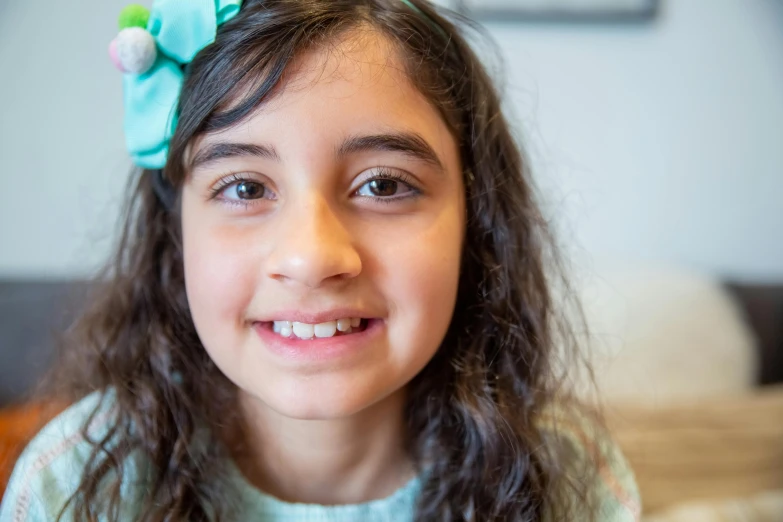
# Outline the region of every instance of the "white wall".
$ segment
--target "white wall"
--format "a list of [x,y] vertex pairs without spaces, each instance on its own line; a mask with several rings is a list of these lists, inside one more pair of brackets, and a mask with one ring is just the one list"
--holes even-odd
[[[649,26],[493,25],[489,29],[504,51],[508,73],[506,92],[513,119],[520,124],[537,173],[549,201],[549,209],[563,225],[564,239],[576,250],[593,258],[616,256],[681,264],[721,276],[758,281],[783,280],[783,2],[770,0],[665,0],[661,19]],[[106,47],[116,33],[115,17],[126,1],[79,2],[0,0],[0,146],[0,276],[85,276],[106,256],[129,165],[122,146],[120,77],[107,60]]]
[[131,163],[124,150],[122,130],[121,77],[108,60],[107,45],[117,32],[117,15],[127,2],[123,0],[104,0],[87,2],[0,0],[0,98],[3,104],[0,120],[0,277],[27,276],[62,277],[87,275],[107,254],[114,223],[117,217],[121,194]]
[[553,204],[555,215],[564,216],[565,235],[593,257],[619,257],[668,262],[742,280],[783,281],[783,2],[776,0],[664,0],[662,16],[653,26],[602,27],[493,25],[491,32],[504,50],[508,76],[507,92],[518,119],[522,121],[535,170]]

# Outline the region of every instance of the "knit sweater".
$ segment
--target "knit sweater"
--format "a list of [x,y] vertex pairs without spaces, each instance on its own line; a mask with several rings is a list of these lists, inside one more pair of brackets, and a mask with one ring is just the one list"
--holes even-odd
[[[0,508],[0,522],[42,522],[55,520],[68,499],[75,490],[92,447],[81,434],[81,426],[98,405],[98,411],[88,429],[91,437],[100,435],[113,411],[109,400],[101,402],[98,393],[88,396],[66,410],[44,427],[25,450],[16,465]],[[233,519],[266,522],[407,522],[413,520],[422,480],[417,476],[388,497],[359,504],[325,506],[313,504],[284,502],[258,490],[247,481],[232,462],[228,462],[228,484],[237,499]],[[616,445],[610,440],[592,441],[585,426],[566,427],[565,434],[575,450],[584,454],[588,447],[599,449],[605,464],[593,489],[605,522],[638,522],[641,508],[638,491],[632,472]],[[140,481],[139,463],[132,458],[124,464],[119,521],[132,521],[137,519],[138,502],[133,502],[143,488],[135,487]],[[61,520],[65,522],[74,521],[69,506]]]

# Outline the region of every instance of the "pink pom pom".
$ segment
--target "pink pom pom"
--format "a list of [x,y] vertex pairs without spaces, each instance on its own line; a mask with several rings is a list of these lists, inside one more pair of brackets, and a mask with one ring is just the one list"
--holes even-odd
[[112,62],[119,71],[123,73],[127,72],[122,65],[121,61],[119,58],[117,51],[117,42],[116,38],[110,42],[109,49],[109,55]]

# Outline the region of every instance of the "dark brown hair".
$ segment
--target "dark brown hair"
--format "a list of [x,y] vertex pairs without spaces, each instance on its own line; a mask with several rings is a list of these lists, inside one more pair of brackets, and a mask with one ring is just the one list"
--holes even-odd
[[[465,39],[468,30],[477,28],[456,14],[438,10],[422,0],[412,0],[421,13],[398,0],[246,0],[239,14],[219,29],[216,41],[198,54],[188,68],[179,104],[179,119],[163,177],[175,199],[167,205],[152,171],[138,172],[130,185],[125,221],[115,256],[96,282],[89,307],[70,330],[57,381],[74,401],[93,391],[111,391],[114,410],[106,434],[92,441],[94,449],[71,503],[77,520],[97,520],[99,515],[113,518],[123,500],[119,488],[127,460],[137,454],[149,464],[138,519],[158,521],[231,518],[219,482],[227,454],[220,437],[237,390],[210,360],[195,331],[185,294],[179,212],[176,198],[184,179],[183,155],[194,137],[237,123],[266,101],[293,59],[352,30],[373,30],[387,38],[399,53],[412,83],[436,106],[458,143],[462,162],[468,215],[456,310],[446,336],[434,358],[410,384],[407,414],[412,459],[429,464],[417,510],[416,521],[521,521],[590,519],[588,486],[595,461],[579,462],[537,420],[554,401],[566,401],[564,369],[577,362],[574,338],[552,293],[555,286],[568,294],[554,243],[538,206],[527,163],[501,111],[500,98],[488,73]],[[205,437],[218,443],[196,444]]]

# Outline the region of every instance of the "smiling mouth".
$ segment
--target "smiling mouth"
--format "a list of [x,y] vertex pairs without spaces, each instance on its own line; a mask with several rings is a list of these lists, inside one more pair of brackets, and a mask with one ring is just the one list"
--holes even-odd
[[354,334],[366,330],[369,319],[351,318],[335,320],[316,324],[311,324],[292,321],[276,321],[266,324],[271,326],[272,331],[279,336],[285,338],[306,340],[320,338],[329,338]]

